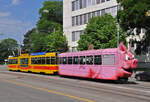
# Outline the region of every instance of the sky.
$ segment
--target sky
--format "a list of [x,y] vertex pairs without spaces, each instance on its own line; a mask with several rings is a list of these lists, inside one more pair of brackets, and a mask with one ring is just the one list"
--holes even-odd
[[39,17],[38,11],[42,6],[43,2],[47,0],[0,0],[0,40],[8,38],[12,38],[18,41],[18,43],[22,43],[23,39],[23,35],[29,30],[36,26],[36,22],[38,21]]

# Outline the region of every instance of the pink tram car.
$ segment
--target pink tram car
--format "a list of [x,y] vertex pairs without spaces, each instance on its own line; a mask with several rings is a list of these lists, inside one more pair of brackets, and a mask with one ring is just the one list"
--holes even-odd
[[134,55],[128,50],[126,48],[123,44],[124,43],[121,43],[118,48],[112,48],[97,50],[92,50],[76,52],[67,53],[63,53],[59,54],[59,75],[73,76],[89,78],[97,79],[112,80],[116,80],[123,79],[127,80],[132,74],[132,70],[137,67],[138,60],[134,58]]

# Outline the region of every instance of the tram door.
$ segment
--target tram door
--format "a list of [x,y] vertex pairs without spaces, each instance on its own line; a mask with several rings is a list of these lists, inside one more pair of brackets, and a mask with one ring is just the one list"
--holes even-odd
[[91,78],[99,78],[101,73],[102,68],[101,70],[102,60],[102,58],[100,54],[96,54],[98,55],[94,55],[93,58],[93,65],[90,70],[91,74],[92,74]]
[[29,70],[29,54],[21,54],[19,57],[19,63],[20,61],[19,65],[20,63],[19,70],[22,71],[28,72]]
[[21,67],[28,67],[28,63],[29,59],[27,58],[20,58],[20,63]]

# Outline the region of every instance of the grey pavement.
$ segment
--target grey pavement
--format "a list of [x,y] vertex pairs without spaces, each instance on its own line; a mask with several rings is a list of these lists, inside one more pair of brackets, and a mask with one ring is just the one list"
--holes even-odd
[[0,102],[150,102],[150,83],[146,82],[138,82],[134,81],[130,83],[126,84],[117,84],[109,82],[84,80],[73,78],[67,78],[56,76],[27,73],[15,72],[11,72],[7,70],[7,66],[0,66]]

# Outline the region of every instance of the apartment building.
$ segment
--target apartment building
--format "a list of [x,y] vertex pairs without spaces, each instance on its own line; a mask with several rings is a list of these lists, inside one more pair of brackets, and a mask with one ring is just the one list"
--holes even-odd
[[71,51],[77,51],[78,41],[80,39],[80,35],[82,34],[84,29],[85,29],[87,24],[92,17],[98,16],[102,16],[106,13],[108,13],[112,15],[112,16],[116,16],[117,15],[118,5],[116,0],[63,0],[63,29],[65,35],[66,35],[68,42],[70,52]]

